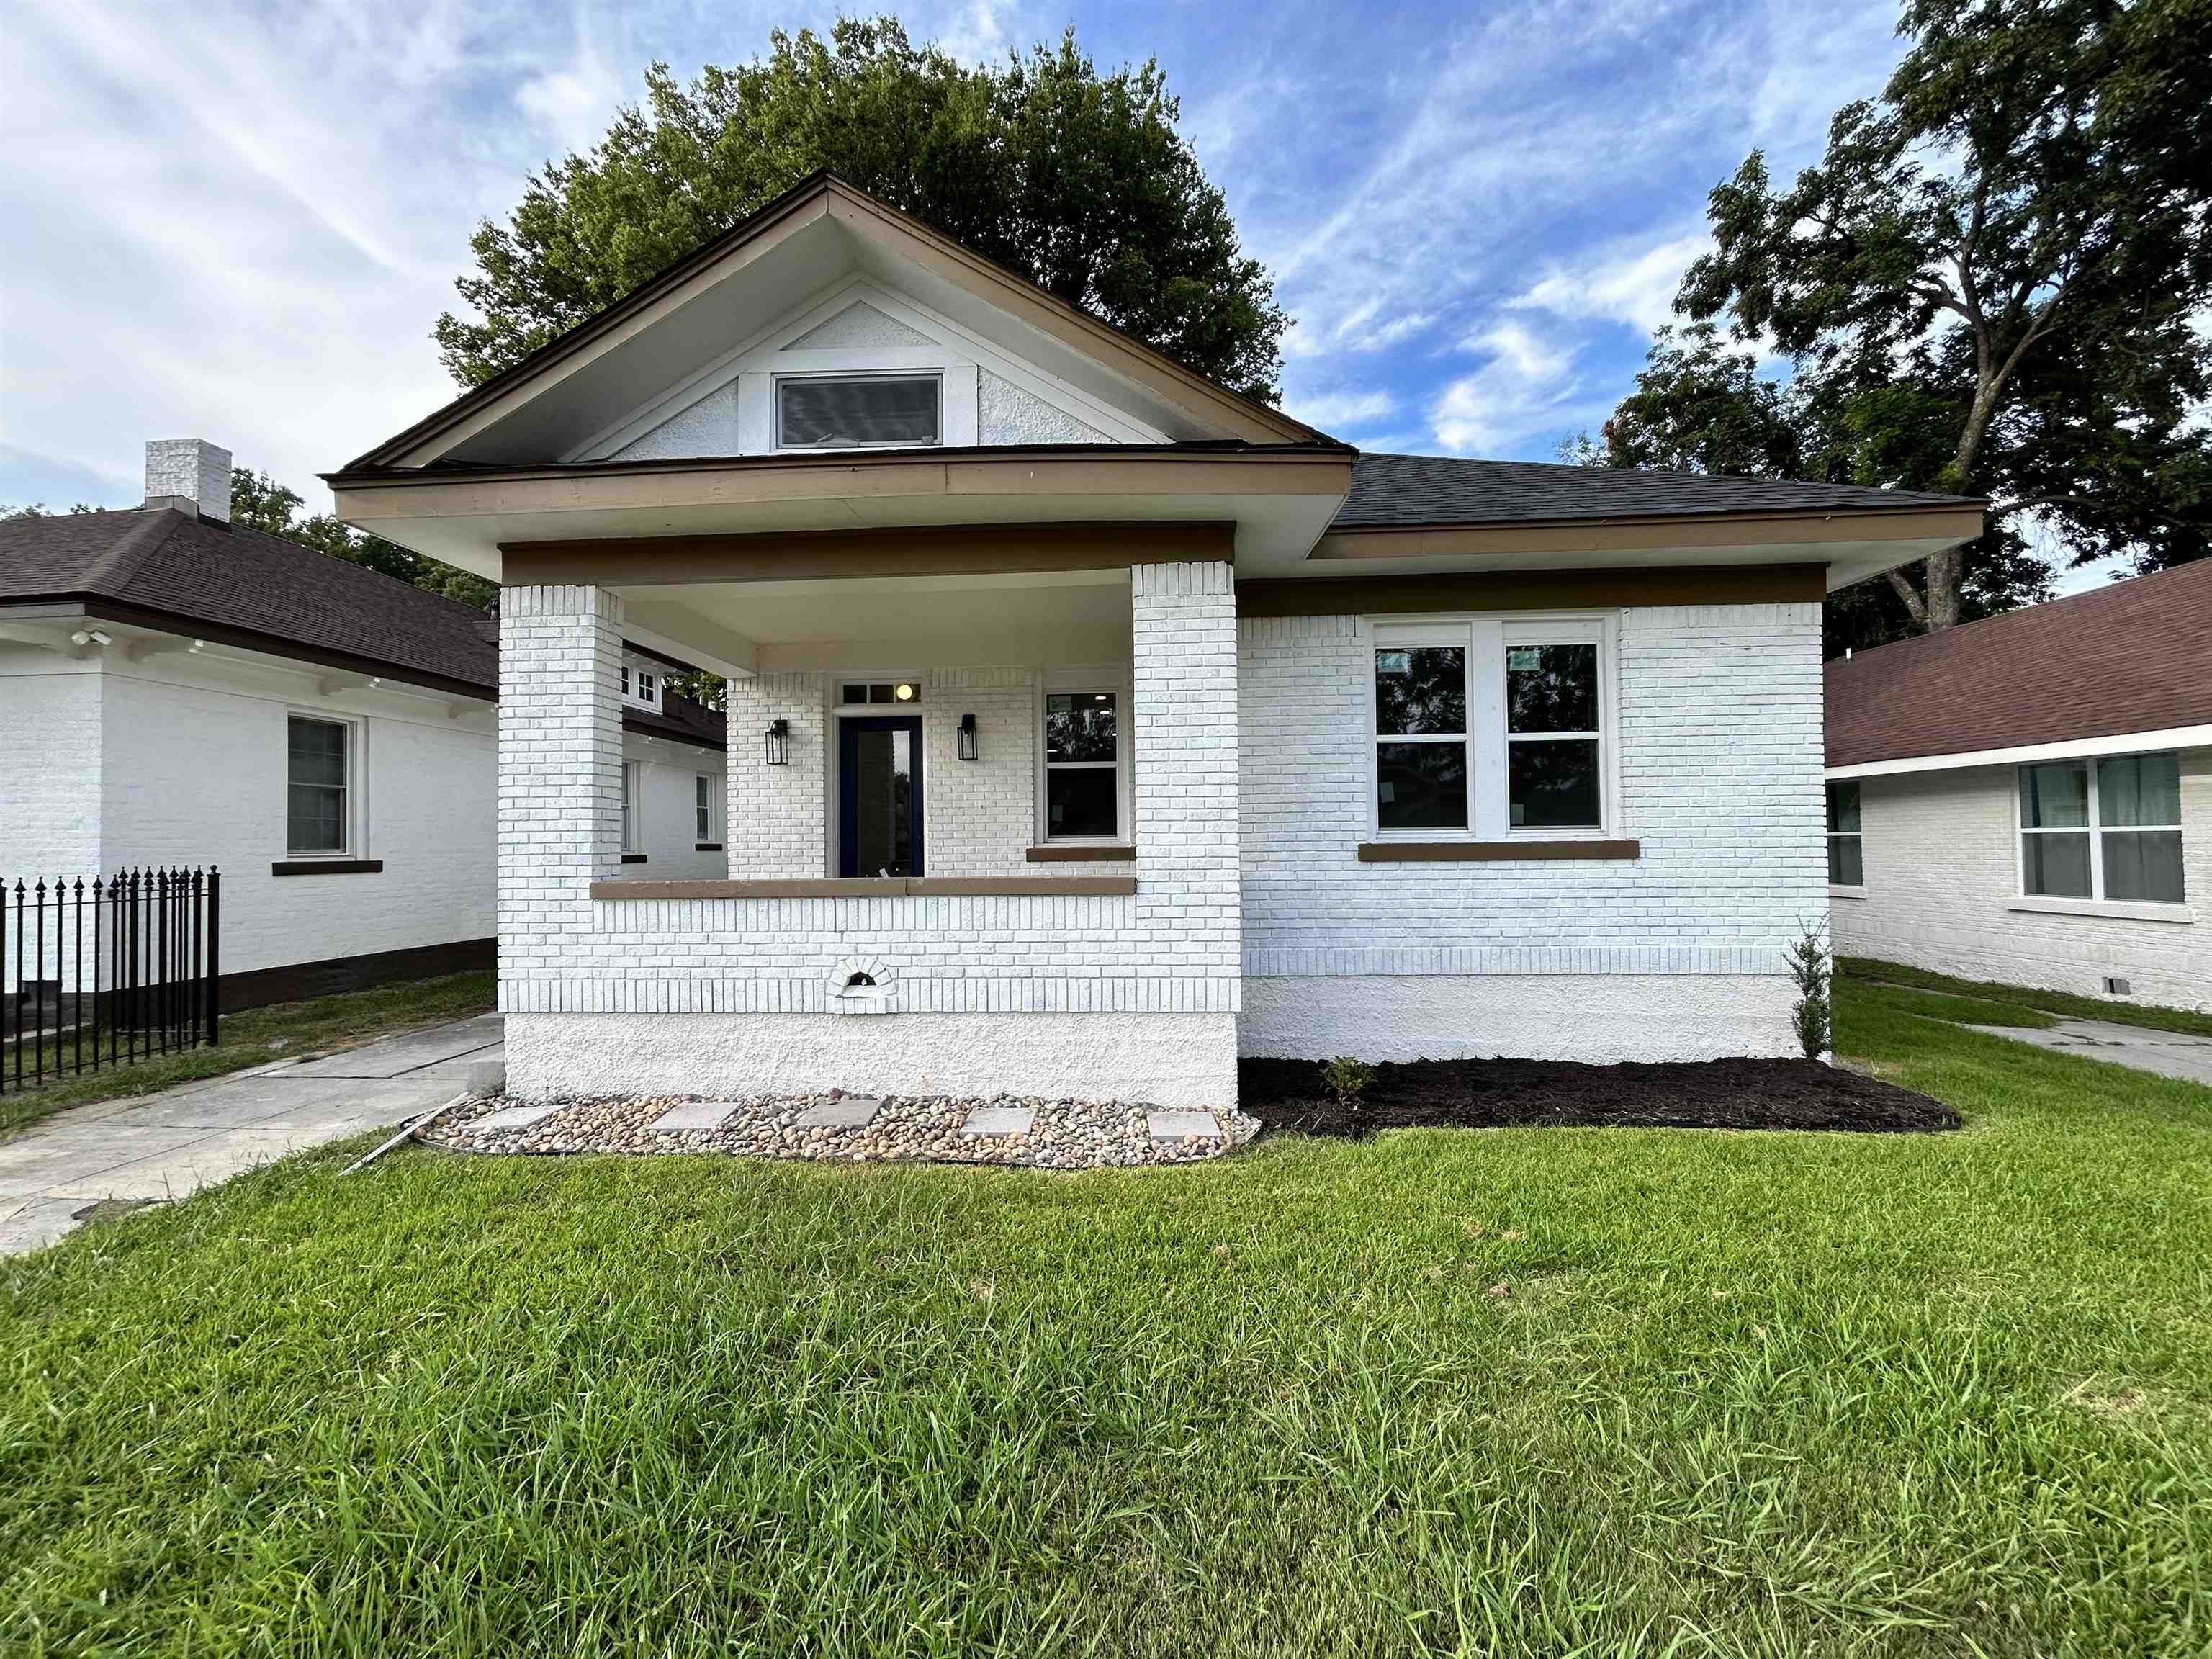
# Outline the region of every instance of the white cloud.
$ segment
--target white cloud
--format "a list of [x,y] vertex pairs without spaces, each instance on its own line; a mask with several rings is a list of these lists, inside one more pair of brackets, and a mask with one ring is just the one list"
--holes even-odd
[[1591,263],[1572,267],[1554,265],[1547,275],[1510,302],[1510,307],[1541,309],[1564,318],[1620,322],[1648,334],[1674,320],[1673,302],[1686,266],[1712,246],[1709,234],[1700,231],[1671,239],[1638,252],[1630,247],[1602,251]]
[[1395,416],[1399,407],[1397,400],[1387,392],[1377,390],[1341,392],[1291,397],[1285,399],[1285,410],[1294,418],[1322,430],[1340,433],[1367,429]]
[[1431,409],[1431,429],[1436,443],[1452,454],[1494,453],[1518,439],[1570,422],[1587,412],[1584,401],[1577,401],[1583,383],[1574,372],[1575,350],[1541,338],[1522,323],[1504,320],[1466,342],[1466,349],[1484,354],[1488,359],[1473,373],[1449,382]]

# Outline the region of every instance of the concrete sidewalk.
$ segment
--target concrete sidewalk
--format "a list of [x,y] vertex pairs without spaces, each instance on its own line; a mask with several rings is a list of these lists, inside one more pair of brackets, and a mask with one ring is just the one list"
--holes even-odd
[[104,1200],[172,1200],[292,1152],[404,1121],[460,1093],[473,1066],[501,1059],[501,1020],[492,1013],[385,1039],[314,1060],[284,1061],[149,1095],[97,1103],[66,1110],[0,1146],[0,1255],[43,1248],[71,1230],[81,1212]]
[[2081,1018],[2061,1018],[2054,1026],[2040,1029],[1972,1025],[1968,1029],[2058,1052],[2070,1053],[2182,1080],[2212,1085],[2212,1037],[2148,1029]]

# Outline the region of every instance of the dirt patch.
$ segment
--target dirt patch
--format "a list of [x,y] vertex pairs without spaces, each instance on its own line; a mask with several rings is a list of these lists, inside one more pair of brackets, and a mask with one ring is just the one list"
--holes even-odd
[[1389,1127],[1545,1126],[1700,1127],[1914,1133],[1957,1128],[1961,1120],[1946,1105],[1883,1080],[1811,1060],[1735,1059],[1711,1061],[1596,1065],[1504,1059],[1381,1064],[1358,1108],[1348,1108],[1330,1096],[1322,1084],[1320,1062],[1248,1058],[1240,1062],[1240,1108],[1273,1129],[1358,1139]]

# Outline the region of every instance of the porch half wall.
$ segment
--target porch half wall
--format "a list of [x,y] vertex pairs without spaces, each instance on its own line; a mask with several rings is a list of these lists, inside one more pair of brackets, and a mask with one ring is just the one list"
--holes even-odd
[[[510,1091],[526,1098],[647,1092],[738,1095],[807,1091],[1069,1096],[1214,1107],[1233,1104],[1242,970],[1235,607],[1231,567],[1211,562],[1139,565],[1132,570],[1134,894],[963,894],[938,896],[592,897],[592,886],[620,874],[619,600],[596,586],[508,588],[502,603],[501,987]],[[732,722],[730,836],[801,877],[823,873],[823,791],[794,763],[768,783],[756,738]],[[793,726],[792,761],[822,753],[821,734]],[[847,994],[854,973],[874,980],[872,995]]]

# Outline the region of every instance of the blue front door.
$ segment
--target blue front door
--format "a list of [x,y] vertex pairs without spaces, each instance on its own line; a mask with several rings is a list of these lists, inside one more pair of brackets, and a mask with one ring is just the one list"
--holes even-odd
[[920,716],[852,717],[840,721],[840,874],[845,877],[920,876],[924,873],[921,738]]

